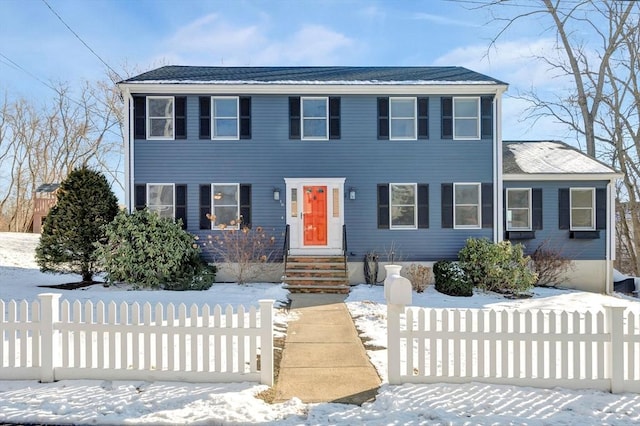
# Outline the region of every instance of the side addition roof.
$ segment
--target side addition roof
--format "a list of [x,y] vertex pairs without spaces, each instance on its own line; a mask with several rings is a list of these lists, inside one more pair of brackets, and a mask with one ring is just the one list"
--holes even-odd
[[591,157],[571,146],[561,141],[503,141],[503,175],[505,180],[533,180],[537,178],[572,179],[601,179],[606,180],[620,177],[622,175],[611,167]]

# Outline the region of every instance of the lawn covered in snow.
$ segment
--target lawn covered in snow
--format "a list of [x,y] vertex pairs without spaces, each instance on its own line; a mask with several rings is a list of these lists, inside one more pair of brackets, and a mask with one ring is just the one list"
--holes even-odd
[[[315,425],[326,424],[349,425],[451,424],[456,425],[494,424],[561,425],[640,424],[640,395],[631,393],[619,395],[587,390],[541,389],[472,383],[461,385],[446,384],[389,386],[384,380],[376,400],[361,407],[337,404],[305,404],[296,399],[279,404],[268,404],[254,396],[266,386],[250,383],[220,384],[199,384],[159,382],[85,380],[41,384],[36,381],[0,381],[0,422],[51,424],[242,424]],[[59,292],[65,300],[163,303],[255,305],[259,299],[275,299],[277,307],[286,300],[286,293],[279,284],[216,284],[206,292],[132,291],[126,287],[105,287],[97,285],[75,290],[54,290],[38,286],[79,281],[81,277],[40,273],[32,256],[39,236],[31,234],[0,233],[0,299],[32,300],[41,292]],[[477,293],[472,298],[458,298],[442,295],[429,288],[424,294],[414,294],[413,301],[416,306],[473,308],[507,306],[585,310],[609,304],[632,304],[639,307],[640,302],[628,298],[605,296],[566,290],[536,289],[533,299],[508,300],[498,295]],[[346,302],[358,327],[373,346],[386,347],[386,308],[381,287],[362,284],[353,288]],[[368,351],[383,380],[386,376],[386,349]],[[284,309],[277,309],[275,322],[285,322],[293,319]]]

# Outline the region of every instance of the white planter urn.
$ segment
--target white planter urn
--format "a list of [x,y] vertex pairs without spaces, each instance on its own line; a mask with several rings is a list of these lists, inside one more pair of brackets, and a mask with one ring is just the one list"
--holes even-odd
[[384,282],[384,291],[385,299],[388,303],[389,299],[390,283],[391,283],[393,275],[399,275],[403,265],[396,265],[392,264],[390,265],[385,265],[384,267],[386,271],[386,276]]

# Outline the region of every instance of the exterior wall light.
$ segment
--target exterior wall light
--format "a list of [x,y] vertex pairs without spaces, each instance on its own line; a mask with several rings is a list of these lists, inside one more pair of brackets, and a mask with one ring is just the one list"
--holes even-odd
[[350,187],[348,192],[349,194],[349,199],[351,200],[355,200],[356,198],[356,189],[352,187]]
[[275,201],[279,201],[280,199],[280,189],[278,188],[274,188],[273,191],[273,198]]

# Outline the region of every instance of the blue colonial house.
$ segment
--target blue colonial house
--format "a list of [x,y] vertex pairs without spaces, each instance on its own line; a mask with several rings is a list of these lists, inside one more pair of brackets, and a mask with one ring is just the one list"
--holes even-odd
[[[169,217],[182,219],[186,229],[202,238],[237,227],[236,220],[272,231],[281,244],[287,285],[301,291],[348,289],[348,282],[364,282],[363,259],[367,253],[389,254],[406,263],[454,259],[469,237],[518,240],[532,252],[542,241],[550,241],[574,261],[574,270],[564,285],[602,292],[610,291],[614,250],[612,184],[618,175],[610,168],[560,142],[503,142],[501,135],[502,96],[508,84],[462,67],[228,67],[164,66],[118,83],[126,102],[126,202],[129,209],[147,207]],[[338,276],[322,276],[321,270],[338,271]],[[317,272],[299,273],[310,266]]]

